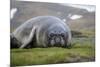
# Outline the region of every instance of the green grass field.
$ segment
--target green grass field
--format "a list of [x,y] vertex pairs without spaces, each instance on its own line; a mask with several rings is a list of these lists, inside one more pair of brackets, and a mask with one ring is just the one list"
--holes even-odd
[[44,48],[40,48],[24,49],[11,49],[11,66],[15,66],[28,65],[35,65],[40,64],[38,65],[43,64],[50,64],[63,63],[78,62],[84,62],[95,61],[95,51],[94,38],[77,38],[72,40],[74,41],[72,42],[73,46],[71,49],[56,47]]

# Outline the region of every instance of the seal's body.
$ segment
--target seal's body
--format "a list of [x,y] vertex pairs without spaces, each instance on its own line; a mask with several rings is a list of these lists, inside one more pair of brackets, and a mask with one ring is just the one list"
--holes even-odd
[[17,42],[20,42],[20,44],[18,44],[19,48],[23,48],[27,47],[31,45],[32,48],[32,46],[35,47],[48,47],[53,46],[68,47],[70,45],[71,41],[71,33],[69,28],[63,21],[56,17],[52,16],[38,16],[40,17],[36,17],[31,19],[27,21],[16,29],[12,34],[15,39],[16,37]]

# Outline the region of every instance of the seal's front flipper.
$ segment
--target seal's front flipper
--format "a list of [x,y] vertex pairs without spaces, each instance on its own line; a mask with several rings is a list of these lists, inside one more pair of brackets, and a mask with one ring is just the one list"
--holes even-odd
[[21,45],[20,48],[25,48],[29,45],[31,45],[29,43],[33,41],[34,36],[36,32],[36,27],[33,27],[31,32],[26,42],[23,42],[25,43]]

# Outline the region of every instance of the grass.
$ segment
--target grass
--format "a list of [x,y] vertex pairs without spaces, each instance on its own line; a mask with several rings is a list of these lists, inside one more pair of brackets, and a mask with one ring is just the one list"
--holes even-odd
[[90,38],[91,39],[84,38],[86,39],[82,38],[84,39],[80,38],[82,39],[78,38],[80,39],[76,38],[78,39],[73,39],[73,47],[70,49],[57,47],[45,48],[40,48],[24,49],[11,49],[11,66],[15,66],[28,65],[47,64],[63,63],[77,62],[81,62],[85,61],[83,62],[94,61],[95,59],[95,51],[94,42],[93,42],[94,40]]

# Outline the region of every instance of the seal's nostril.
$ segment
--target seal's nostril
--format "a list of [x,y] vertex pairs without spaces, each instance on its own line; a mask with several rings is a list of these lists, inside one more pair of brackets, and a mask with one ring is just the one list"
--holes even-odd
[[56,40],[56,43],[58,43],[60,42],[60,38],[56,38],[55,42]]

